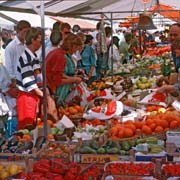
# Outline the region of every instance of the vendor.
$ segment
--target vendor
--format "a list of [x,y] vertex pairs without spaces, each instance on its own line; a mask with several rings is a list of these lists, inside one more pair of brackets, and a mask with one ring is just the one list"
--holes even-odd
[[[173,43],[179,36],[180,38],[180,24],[178,23],[176,23],[172,25],[171,26],[169,33],[169,40],[171,44],[171,51],[174,64],[175,68],[175,71],[178,73],[180,66],[180,57],[177,56],[175,50],[174,52],[173,48],[174,50]],[[161,77],[157,80],[157,84],[160,84],[161,85],[164,80],[168,85],[170,83],[168,78],[166,77]],[[178,76],[177,78],[178,74],[174,74],[174,75],[176,77],[172,78],[176,80],[173,80],[177,82]]]
[[170,29],[169,36],[171,44],[172,51],[172,55],[175,67],[176,72],[180,71],[178,70],[180,67],[180,57],[178,57],[176,53],[173,49],[174,49],[173,47],[173,43],[179,36],[180,38],[180,24],[178,23],[176,23],[172,25]]
[[[180,70],[178,73],[178,83],[177,83],[173,85],[167,85],[163,86],[156,91],[161,92],[171,93],[175,91],[180,91]],[[179,59],[180,57],[180,37],[176,38],[172,43],[172,51],[175,52],[177,58]]]
[[132,33],[128,32],[126,32],[125,35],[125,42],[121,42],[119,49],[120,52],[123,56],[123,61],[122,63],[124,64],[129,62],[132,58],[133,56],[134,58],[134,48],[136,47],[137,43],[138,43],[136,38],[134,37],[133,37]]

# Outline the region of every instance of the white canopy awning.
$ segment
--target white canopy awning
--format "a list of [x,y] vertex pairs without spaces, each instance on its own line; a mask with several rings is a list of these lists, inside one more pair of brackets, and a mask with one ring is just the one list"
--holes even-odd
[[[180,4],[179,0],[149,0],[149,2],[145,4],[144,5],[143,0],[88,0],[44,0],[44,9],[45,15],[56,16],[75,17],[79,17],[89,19],[93,19],[98,20],[101,18],[100,14],[103,13],[105,14],[107,18],[111,18],[111,13],[113,13],[113,19],[117,19],[124,18],[133,14],[134,13],[138,13],[144,11],[144,7],[145,8],[149,9],[150,8],[154,5],[159,3],[169,5],[176,8],[178,10],[180,10]],[[33,0],[30,1],[26,0],[14,0],[8,1],[3,0],[5,1],[0,1],[0,11],[4,10],[7,11],[25,12],[26,13],[36,13],[41,10],[40,9],[40,5],[41,1]]]

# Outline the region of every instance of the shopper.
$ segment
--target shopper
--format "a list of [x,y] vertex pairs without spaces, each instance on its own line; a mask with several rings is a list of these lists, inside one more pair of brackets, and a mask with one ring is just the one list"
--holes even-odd
[[[121,63],[121,58],[119,50],[119,38],[117,36],[113,36],[113,39],[112,44],[109,49],[109,61],[108,63],[110,71],[111,69],[112,64],[113,62],[113,66],[116,70],[122,62]],[[112,49],[113,47],[113,55],[112,52],[111,47]],[[114,59],[111,59],[112,58]]]
[[62,35],[60,31],[52,31],[50,37],[50,39],[51,45],[47,47],[46,46],[45,53],[47,57],[48,53],[57,48],[58,48],[62,39]]
[[69,23],[62,23],[60,27],[60,31],[62,34],[62,42],[64,40],[71,31],[71,27]]
[[29,22],[22,20],[18,22],[16,29],[17,34],[14,40],[13,40],[9,43],[5,49],[5,66],[14,84],[17,70],[17,63],[20,56],[24,50],[25,48],[24,44],[25,42],[25,37],[26,33],[29,29],[31,26]]
[[89,81],[87,82],[93,82],[91,81],[95,80],[96,76],[96,60],[94,51],[92,47],[90,46],[92,46],[92,42],[93,38],[91,35],[86,35],[86,38],[84,48],[81,53],[81,60],[78,61],[78,68],[80,68],[84,70],[85,74],[89,77]]
[[[76,81],[75,79],[75,84],[76,82],[79,83],[82,79],[81,80],[80,76],[76,75],[77,70],[74,62],[72,58],[73,53],[75,53],[81,46],[82,48],[83,43],[80,37],[72,33],[70,33],[67,37],[68,40],[71,40],[71,44],[73,44],[72,48],[67,51],[65,55],[66,64],[64,70],[64,77],[62,77],[67,79],[76,78],[80,78]],[[57,89],[56,95],[58,96],[57,98],[57,102],[58,104],[63,101],[65,100],[71,89],[74,85],[74,83],[67,83],[69,84],[64,84],[60,85]],[[67,44],[67,48],[69,45],[69,49],[71,46],[68,42]]]
[[76,83],[74,84],[80,83],[82,79],[76,76],[68,76],[64,74],[65,70],[66,62],[65,55],[67,54],[71,54],[75,52],[79,46],[79,42],[77,40],[77,35],[71,34],[69,34],[64,40],[62,45],[58,48],[52,51],[47,55],[46,60],[46,71],[47,85],[50,90],[52,94],[57,95],[57,88],[60,86],[68,84],[71,84]]
[[84,43],[86,39],[86,37],[84,33],[82,32],[78,32],[77,35],[81,40],[82,42],[82,46],[80,46],[78,50],[72,55],[72,58],[77,69],[77,67],[78,61],[81,60],[81,53],[84,48]]
[[20,57],[17,63],[16,83],[19,90],[20,90],[19,94],[17,98],[17,102],[18,124],[18,129],[24,128],[27,125],[33,125],[34,121],[36,117],[36,112],[37,106],[39,99],[43,97],[43,91],[38,87],[37,80],[38,74],[42,73],[41,72],[40,63],[35,52],[40,48],[42,40],[41,33],[42,32],[35,28],[29,28],[27,32],[25,38],[26,47]]

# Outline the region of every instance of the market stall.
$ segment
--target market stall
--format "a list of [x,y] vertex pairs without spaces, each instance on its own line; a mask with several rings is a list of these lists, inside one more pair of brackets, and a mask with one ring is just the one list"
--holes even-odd
[[[0,175],[0,179],[66,179],[72,180],[95,179],[142,179],[146,178],[151,179],[168,179],[180,176],[179,165],[179,127],[180,123],[178,103],[175,96],[168,96],[162,93],[157,93],[153,90],[159,85],[156,82],[158,76],[162,74],[169,77],[174,70],[168,68],[171,62],[169,58],[170,47],[158,47],[142,57],[141,61],[132,64],[122,65],[113,70],[113,81],[111,75],[89,84],[83,83],[78,86],[64,104],[58,107],[59,116],[61,121],[54,123],[47,119],[47,113],[43,119],[37,119],[37,124],[35,129],[28,128],[17,131],[9,141],[2,136],[0,140],[1,150],[0,156],[1,162]],[[46,101],[44,98],[44,110],[46,113]],[[44,22],[42,17],[42,27],[44,27]],[[44,93],[46,84],[44,81]],[[42,12],[41,16],[45,16]]]

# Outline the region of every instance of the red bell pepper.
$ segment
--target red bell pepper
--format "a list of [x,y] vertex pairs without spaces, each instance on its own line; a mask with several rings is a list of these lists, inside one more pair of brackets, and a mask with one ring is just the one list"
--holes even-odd
[[49,167],[46,163],[45,165],[38,162],[34,164],[33,167],[33,171],[36,172],[45,173],[49,171],[50,171],[50,164]]
[[60,175],[56,173],[48,172],[47,172],[45,176],[46,178],[51,179],[56,178],[54,177],[59,177]]

